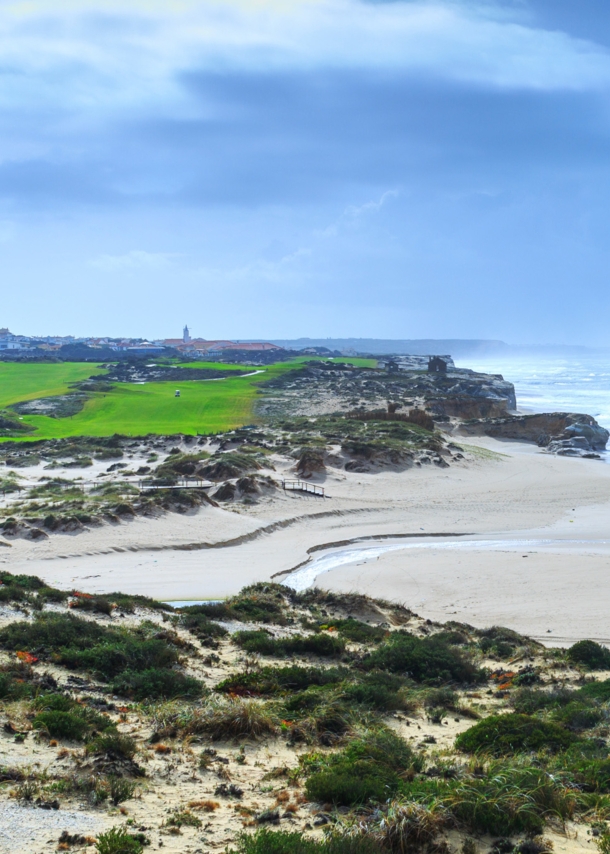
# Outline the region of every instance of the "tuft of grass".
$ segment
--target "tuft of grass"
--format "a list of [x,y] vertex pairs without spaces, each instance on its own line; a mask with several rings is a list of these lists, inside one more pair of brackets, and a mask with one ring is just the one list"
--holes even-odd
[[167,826],[179,827],[186,826],[198,828],[202,827],[202,821],[188,809],[182,809],[180,810],[175,810],[168,818],[166,822]]
[[253,700],[230,699],[212,702],[186,723],[183,730],[186,735],[205,734],[213,741],[218,741],[245,738],[257,738],[267,735],[274,735],[277,731],[277,724],[275,716],[264,705]]
[[541,720],[532,716],[515,713],[504,715],[493,715],[484,719],[457,737],[455,744],[457,749],[469,753],[485,753],[495,756],[508,756],[520,752],[544,750],[555,752],[566,749],[574,743],[576,737],[570,732],[556,723]]
[[128,833],[126,828],[114,827],[99,836],[96,843],[96,849],[99,854],[142,854],[144,845],[136,837]]
[[95,754],[105,754],[113,757],[125,759],[132,759],[136,752],[137,748],[135,740],[130,736],[122,733],[114,732],[102,734],[93,739],[87,746],[87,752]]

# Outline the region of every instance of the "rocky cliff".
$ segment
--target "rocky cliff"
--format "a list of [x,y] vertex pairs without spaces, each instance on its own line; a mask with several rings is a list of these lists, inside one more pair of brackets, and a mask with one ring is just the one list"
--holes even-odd
[[598,451],[605,450],[610,434],[607,430],[599,425],[593,417],[584,414],[566,413],[545,413],[539,414],[480,419],[468,421],[460,425],[459,432],[468,436],[485,435],[496,438],[503,438],[533,442],[551,453],[567,456],[599,457]]

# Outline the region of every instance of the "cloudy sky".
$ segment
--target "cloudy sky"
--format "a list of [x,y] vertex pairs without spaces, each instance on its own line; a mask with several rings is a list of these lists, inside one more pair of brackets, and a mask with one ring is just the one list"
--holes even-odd
[[178,335],[185,321],[203,338],[325,336],[499,338],[515,343],[610,344],[610,18],[607,0],[218,0],[5,0],[0,11],[0,324],[26,334]]

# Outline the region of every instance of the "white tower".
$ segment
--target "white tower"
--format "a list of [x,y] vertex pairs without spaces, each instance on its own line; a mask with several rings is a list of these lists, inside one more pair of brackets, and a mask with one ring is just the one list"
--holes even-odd
[[183,330],[183,341],[184,343],[188,343],[192,340],[191,339],[188,326],[186,324]]

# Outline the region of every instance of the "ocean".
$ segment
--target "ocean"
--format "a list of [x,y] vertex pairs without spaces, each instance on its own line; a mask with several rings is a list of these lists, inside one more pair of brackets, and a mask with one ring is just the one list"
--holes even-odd
[[474,358],[470,360],[463,358],[455,361],[457,366],[487,373],[501,374],[515,386],[518,406],[521,410],[536,412],[570,412],[590,414],[603,426],[610,430],[610,353],[606,355],[588,355],[575,358],[557,357],[491,357],[487,359]]

